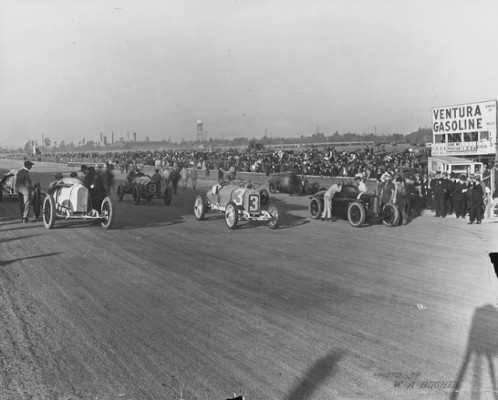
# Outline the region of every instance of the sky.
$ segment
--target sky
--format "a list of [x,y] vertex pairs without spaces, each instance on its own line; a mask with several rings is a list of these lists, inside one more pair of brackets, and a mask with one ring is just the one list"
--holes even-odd
[[320,131],[327,135],[339,132],[407,134],[432,124],[431,108],[436,107],[498,99],[498,22],[498,0],[148,0],[0,0],[0,146],[12,148],[43,137],[59,142],[100,141],[100,133],[116,140],[136,132],[138,140],[195,140],[197,120],[202,120],[208,138],[299,137]]

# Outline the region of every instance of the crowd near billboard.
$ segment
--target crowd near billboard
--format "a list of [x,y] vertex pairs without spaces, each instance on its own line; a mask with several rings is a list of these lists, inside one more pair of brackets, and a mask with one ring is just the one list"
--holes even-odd
[[463,156],[486,155],[495,154],[496,150],[497,124],[497,100],[441,107],[434,108],[432,111],[433,129],[433,140],[431,152],[433,156]]

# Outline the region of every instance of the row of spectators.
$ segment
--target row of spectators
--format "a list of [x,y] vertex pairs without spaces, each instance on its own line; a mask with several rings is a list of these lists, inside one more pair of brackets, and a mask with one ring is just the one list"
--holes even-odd
[[312,149],[307,149],[299,151],[284,151],[242,152],[235,150],[222,152],[206,151],[140,151],[73,153],[62,153],[44,154],[41,160],[46,161],[66,163],[103,163],[107,161],[112,163],[123,172],[128,172],[130,165],[145,165],[160,168],[178,166],[196,167],[200,169],[208,170],[219,169],[227,170],[231,168],[241,172],[258,172],[270,174],[294,170],[296,173],[308,175],[353,177],[360,173],[366,178],[379,178],[387,169],[395,174],[408,169],[423,173],[425,171],[427,154],[409,149],[397,153],[375,152],[372,145],[360,150],[337,150],[334,146],[324,150]]

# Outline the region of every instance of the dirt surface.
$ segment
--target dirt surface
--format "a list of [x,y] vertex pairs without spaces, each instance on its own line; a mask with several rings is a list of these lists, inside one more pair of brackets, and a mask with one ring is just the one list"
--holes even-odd
[[[496,358],[498,351],[498,317],[496,279],[488,254],[498,251],[498,222],[469,225],[453,216],[442,219],[426,214],[401,227],[387,228],[379,224],[354,229],[347,221],[325,222],[311,220],[307,212],[308,198],[275,194],[284,214],[280,229],[272,230],[263,225],[242,224],[235,232],[227,229],[222,215],[209,213],[206,221],[197,221],[193,215],[194,191],[180,189],[169,207],[157,199],[135,206],[129,194],[120,202],[113,197],[117,215],[114,228],[108,231],[86,222],[57,220],[52,230],[45,229],[41,221],[21,225],[17,200],[5,198],[0,204],[0,399],[181,399],[220,400],[242,393],[246,400],[363,399],[496,399]],[[54,167],[35,165],[31,175],[45,190],[53,175]],[[0,162],[0,169],[11,168],[11,162]],[[210,182],[204,182],[198,193],[207,190]]]

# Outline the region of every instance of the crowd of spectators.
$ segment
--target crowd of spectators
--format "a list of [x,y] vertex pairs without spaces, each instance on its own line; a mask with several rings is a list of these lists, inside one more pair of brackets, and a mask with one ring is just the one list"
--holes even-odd
[[168,151],[164,150],[146,151],[52,153],[42,155],[42,160],[63,163],[103,163],[108,162],[115,164],[115,168],[127,173],[130,165],[141,165],[162,168],[175,166],[201,169],[207,171],[221,169],[226,170],[233,169],[240,172],[257,172],[270,174],[294,170],[298,174],[321,176],[353,177],[360,173],[366,178],[380,178],[385,171],[390,171],[394,174],[407,170],[413,170],[421,173],[425,172],[427,155],[424,151],[415,151],[408,149],[397,152],[388,152],[376,149],[372,146],[367,146],[362,149],[348,150],[337,149],[333,146],[325,149],[319,149],[313,148],[287,151],[276,150],[253,152],[242,152],[237,150],[217,151]]

